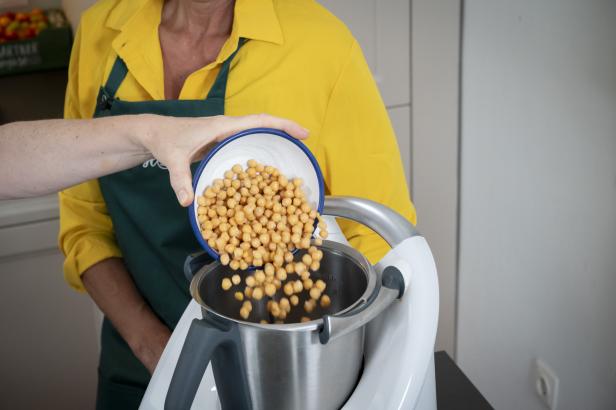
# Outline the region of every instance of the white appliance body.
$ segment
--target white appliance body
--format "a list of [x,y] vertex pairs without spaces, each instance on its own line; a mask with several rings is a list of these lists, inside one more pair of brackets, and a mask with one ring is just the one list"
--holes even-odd
[[[376,266],[379,275],[384,267],[394,265],[403,273],[406,285],[404,296],[367,325],[366,334],[365,359],[362,377],[342,410],[396,409],[436,410],[436,396],[434,366],[434,347],[438,318],[438,284],[436,270],[432,254],[424,237],[416,236],[406,240],[390,251]],[[162,410],[173,373],[191,323],[194,318],[202,318],[201,306],[192,299],[172,335],[155,370],[140,406],[140,410]],[[208,366],[195,397],[192,409],[220,409],[212,368]],[[330,240],[347,243],[333,217],[326,217],[330,233]]]

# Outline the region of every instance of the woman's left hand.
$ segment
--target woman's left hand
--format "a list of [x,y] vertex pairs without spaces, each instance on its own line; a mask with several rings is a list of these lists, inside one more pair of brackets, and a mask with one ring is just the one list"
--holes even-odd
[[264,114],[252,115],[235,117],[227,116],[218,116],[197,118],[158,117],[148,119],[148,132],[137,133],[138,142],[154,156],[159,162],[167,167],[170,177],[170,182],[179,202],[183,207],[191,204],[194,198],[190,166],[191,162],[200,159],[213,143],[218,142],[245,129],[263,127],[281,129],[296,138],[303,139],[308,137],[308,131],[292,121]]

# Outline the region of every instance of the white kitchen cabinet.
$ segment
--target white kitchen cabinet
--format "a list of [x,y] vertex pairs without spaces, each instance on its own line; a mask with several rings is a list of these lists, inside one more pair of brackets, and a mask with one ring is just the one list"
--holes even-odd
[[395,131],[401,156],[403,162],[407,185],[410,185],[410,173],[411,169],[410,164],[411,149],[410,126],[410,105],[391,108],[388,111],[391,121]]
[[3,330],[0,340],[0,408],[9,409],[59,408],[64,409],[88,409],[93,407],[96,390],[98,352],[91,301],[87,295],[75,293],[63,280],[62,265],[63,257],[57,249],[57,234],[58,228],[57,209],[48,197],[23,201],[0,203],[0,322]]

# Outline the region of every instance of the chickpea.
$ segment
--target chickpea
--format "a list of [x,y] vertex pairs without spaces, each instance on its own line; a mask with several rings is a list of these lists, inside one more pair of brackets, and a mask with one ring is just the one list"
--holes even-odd
[[302,262],[307,266],[309,266],[312,262],[312,258],[310,254],[307,253],[302,256]]
[[273,276],[275,272],[275,268],[273,264],[269,263],[267,263],[264,268],[264,270],[265,274],[269,276]]
[[292,306],[297,306],[299,302],[299,299],[297,295],[294,294],[290,296],[289,299]]
[[304,289],[311,290],[311,289],[313,286],[313,281],[311,279],[307,278],[305,279],[303,279],[303,285]]
[[305,301],[304,305],[304,309],[307,313],[311,313],[314,310],[316,303],[314,299],[310,299],[310,300]]
[[234,293],[234,296],[236,300],[241,301],[244,299],[244,294],[241,292],[238,291]]
[[297,281],[293,282],[293,287],[294,293],[298,293],[302,292],[303,288],[303,285],[301,281],[299,280],[295,280]]
[[328,231],[326,230],[321,230],[319,231],[319,235],[322,239],[326,239],[328,236]]
[[280,267],[283,265],[284,261],[283,256],[279,254],[276,254],[273,260],[275,268],[276,267]]
[[297,273],[299,275],[306,271],[306,265],[302,262],[299,262],[295,263],[295,273]]
[[252,159],[248,160],[247,163],[248,167],[253,168],[257,167],[258,164],[256,160]]
[[320,267],[320,263],[317,261],[313,261],[310,266],[310,270],[314,272],[318,271]]
[[241,308],[240,311],[240,315],[245,321],[250,315],[250,311],[249,311],[245,308]]
[[311,298],[315,300],[318,300],[321,296],[322,291],[317,288],[318,287],[315,287],[311,288],[309,293]]
[[279,304],[280,308],[288,313],[291,309],[290,300],[284,297],[282,299],[281,297]]
[[257,283],[260,284],[264,282],[265,278],[265,273],[261,270],[257,270],[254,275],[254,277]]
[[253,289],[252,298],[258,301],[259,300],[261,300],[264,294],[263,289],[260,287],[256,287]]
[[244,290],[244,295],[247,297],[245,298],[250,298],[252,297],[253,289],[252,287],[246,287]]
[[287,279],[287,273],[285,269],[280,267],[281,268],[276,269],[276,279],[283,281]]
[[284,285],[283,290],[284,294],[288,296],[289,296],[293,295],[294,291],[294,284],[290,282],[288,282]]
[[270,283],[271,284],[266,284],[264,287],[264,291],[267,296],[272,297],[276,292],[276,288],[274,284]]
[[244,252],[241,248],[235,248],[233,252],[233,255],[234,259],[238,259],[242,257]]
[[326,308],[330,306],[331,304],[331,300],[329,296],[327,295],[322,295],[320,300],[320,304],[322,308]]
[[279,306],[276,302],[273,302],[271,306],[270,313],[275,317],[279,317],[281,310]]
[[231,279],[232,283],[235,285],[239,285],[241,281],[241,279],[239,275],[238,274],[234,274]]
[[302,316],[300,320],[301,323],[302,321],[302,323],[311,321],[312,320],[308,317],[304,316]]
[[308,236],[303,238],[302,238],[300,242],[300,248],[305,249],[307,249],[310,245],[310,237]]
[[232,287],[232,283],[230,279],[228,278],[223,278],[221,284],[222,289],[226,291],[230,289]]
[[256,279],[252,275],[246,277],[245,282],[247,286],[252,288],[252,287],[256,286]]
[[233,270],[238,270],[240,266],[240,265],[239,261],[235,260],[233,260],[229,263],[229,267]]
[[227,253],[223,253],[220,257],[220,260],[221,264],[226,266],[227,265],[230,263],[230,258],[228,254]]
[[316,250],[317,251],[313,254],[313,258],[315,261],[319,261],[321,260],[323,256],[323,252],[320,250]]
[[269,322],[267,320],[263,319],[261,319],[259,323],[262,324],[269,324]]
[[244,270],[248,269],[248,263],[244,260],[240,260],[239,264],[239,268],[240,270]]
[[326,287],[326,283],[323,280],[319,279],[318,279],[315,284],[315,285],[320,291],[324,291]]

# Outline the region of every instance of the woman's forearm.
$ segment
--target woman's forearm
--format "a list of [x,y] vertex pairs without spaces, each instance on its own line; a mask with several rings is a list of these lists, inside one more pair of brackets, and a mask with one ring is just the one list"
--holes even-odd
[[12,123],[0,126],[0,198],[4,199],[35,196],[54,192],[86,180],[130,168],[150,158],[151,154],[140,144],[138,139],[153,132],[150,114],[133,116],[112,117],[93,120],[48,120]]
[[145,114],[141,115],[118,116],[85,120],[49,120],[14,123],[0,126],[0,199],[20,198],[42,195],[60,190],[78,183],[133,167],[153,157],[168,167],[171,185],[182,205],[187,206],[193,199],[190,170],[191,161],[198,159],[211,144],[242,130],[261,127],[278,128],[297,138],[306,138],[309,132],[292,121],[263,114],[238,117],[220,116],[197,118],[181,118]]

